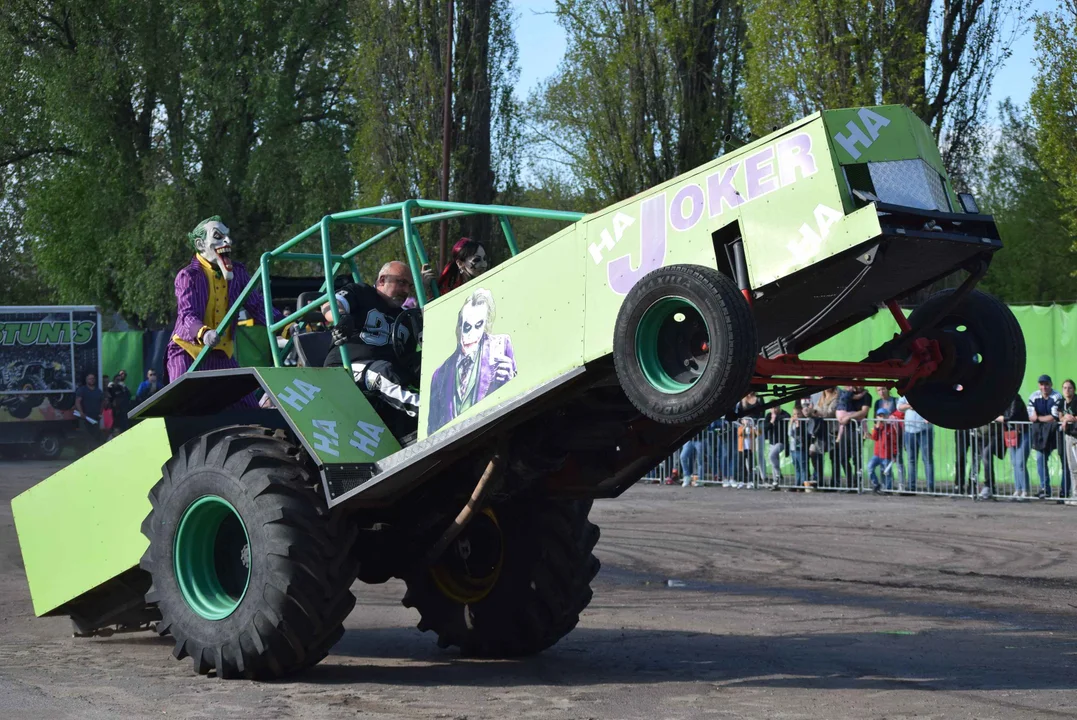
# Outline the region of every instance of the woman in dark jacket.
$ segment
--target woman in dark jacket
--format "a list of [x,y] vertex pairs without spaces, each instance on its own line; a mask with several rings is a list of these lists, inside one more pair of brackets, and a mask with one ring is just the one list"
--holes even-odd
[[789,413],[776,406],[770,408],[769,412],[765,415],[763,431],[764,438],[769,445],[768,455],[772,471],[771,477],[772,481],[772,487],[777,488],[781,480],[781,455],[783,451],[788,457],[789,451],[786,445],[788,422],[790,417]]
[[1014,498],[1028,498],[1029,479],[1027,464],[1029,449],[1029,417],[1025,403],[1019,395],[1015,395],[1010,404],[1001,416],[993,424],[998,426],[991,435],[998,446],[993,452],[1002,458],[1008,445],[1011,450],[1011,462],[1013,470],[1015,485]]

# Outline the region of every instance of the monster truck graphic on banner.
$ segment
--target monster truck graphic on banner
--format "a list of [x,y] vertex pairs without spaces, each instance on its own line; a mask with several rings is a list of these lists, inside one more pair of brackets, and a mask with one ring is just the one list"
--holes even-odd
[[47,306],[43,307],[0,307],[0,422],[66,420],[73,419],[75,390],[81,379],[89,372],[100,374],[100,319],[94,307]]

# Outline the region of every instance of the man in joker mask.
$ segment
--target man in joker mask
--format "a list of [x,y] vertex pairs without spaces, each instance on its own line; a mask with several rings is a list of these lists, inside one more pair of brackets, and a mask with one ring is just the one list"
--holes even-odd
[[492,334],[492,327],[495,316],[494,300],[490,291],[480,288],[471,293],[460,310],[456,330],[457,348],[434,372],[431,381],[428,427],[428,435],[478,403],[516,376],[517,368],[509,335]]
[[[218,370],[238,367],[234,354],[235,320],[218,335],[216,329],[251,278],[242,263],[231,261],[232,242],[228,229],[217,215],[201,221],[188,236],[195,251],[192,261],[177,274],[175,281],[178,317],[167,351],[167,368],[170,379],[174,381],[187,371],[204,347],[212,348],[199,365],[198,370]],[[257,323],[266,324],[263,294],[255,288],[248,296],[244,307]],[[257,407],[252,396],[246,396],[236,406]],[[275,310],[273,320],[280,320],[280,312]]]

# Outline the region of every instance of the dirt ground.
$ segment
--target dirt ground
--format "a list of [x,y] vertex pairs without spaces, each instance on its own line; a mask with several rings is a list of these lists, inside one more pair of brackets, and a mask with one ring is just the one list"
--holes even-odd
[[296,680],[276,683],[224,682],[192,675],[190,661],[173,661],[170,641],[148,633],[97,639],[72,639],[67,619],[34,619],[10,515],[10,498],[56,469],[55,463],[0,463],[0,718],[444,718],[448,720],[490,718],[1077,718],[1077,567],[1074,555],[1077,508],[1057,505],[641,486],[617,500],[597,503],[592,516],[604,532],[597,551],[604,566],[595,583],[595,598],[574,632],[542,655],[521,661],[472,661],[436,647],[432,636],[415,630],[417,615],[401,606],[402,584],[354,587],[359,600],[343,639],[323,663]]

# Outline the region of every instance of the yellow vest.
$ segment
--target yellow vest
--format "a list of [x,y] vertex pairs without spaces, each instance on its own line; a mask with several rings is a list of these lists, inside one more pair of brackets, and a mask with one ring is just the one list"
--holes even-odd
[[[228,281],[207,261],[200,254],[196,256],[206,276],[208,285],[208,300],[203,317],[204,328],[215,329],[224,318],[229,307],[228,298]],[[213,350],[221,350],[231,359],[234,349],[231,326],[221,333],[219,341]],[[194,358],[201,352],[203,346],[183,340],[178,335],[174,335],[172,340]]]

